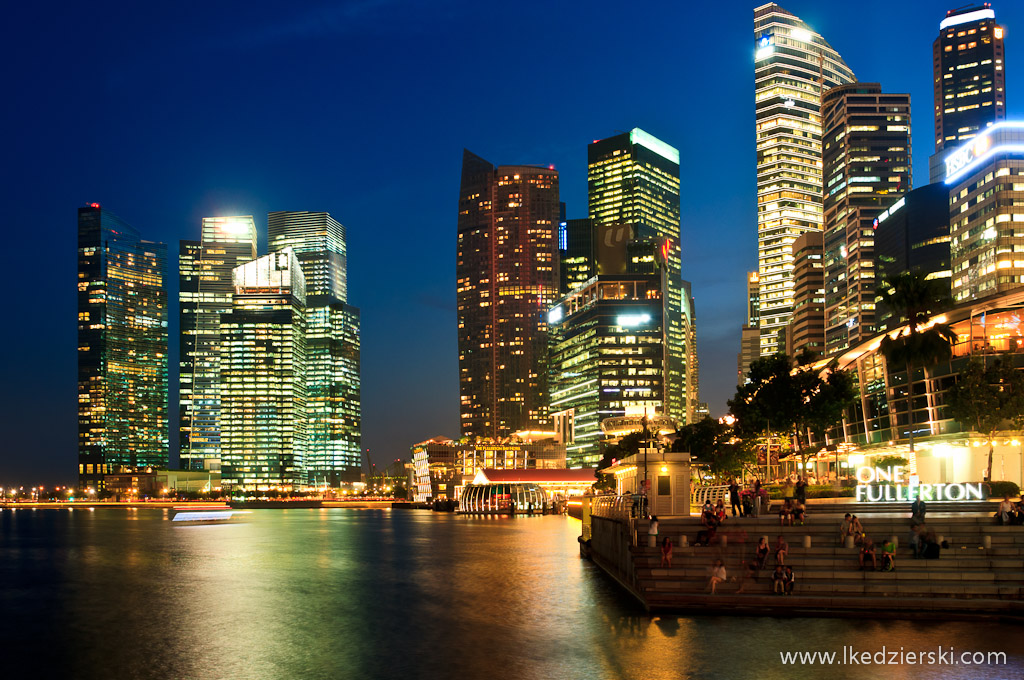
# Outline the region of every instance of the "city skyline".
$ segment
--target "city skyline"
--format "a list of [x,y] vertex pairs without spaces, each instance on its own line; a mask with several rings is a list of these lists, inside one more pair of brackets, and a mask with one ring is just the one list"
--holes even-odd
[[[171,243],[192,235],[201,216],[253,214],[265,245],[267,210],[325,210],[349,227],[349,297],[363,310],[363,441],[377,464],[408,454],[409,445],[433,436],[459,433],[451,247],[461,150],[465,147],[504,163],[555,164],[569,217],[581,217],[586,203],[586,144],[637,126],[680,149],[682,171],[682,277],[693,282],[700,327],[702,397],[718,416],[734,390],[735,361],[744,314],[744,275],[756,263],[752,78],[754,49],[749,31],[754,2],[708,10],[670,10],[674,27],[653,27],[650,39],[673,58],[653,74],[636,74],[625,61],[602,74],[589,73],[575,38],[556,49],[561,68],[582,75],[578,84],[561,77],[541,79],[533,92],[539,100],[568,101],[603,81],[655,83],[674,75],[680,87],[592,113],[569,107],[532,121],[508,114],[489,119],[450,105],[435,113],[412,106],[417,100],[442,101],[454,88],[445,75],[454,72],[455,56],[443,50],[426,64],[408,65],[409,51],[465,28],[462,18],[435,19],[427,36],[403,20],[381,27],[396,5],[317,14],[323,27],[310,29],[301,14],[277,26],[263,12],[244,22],[223,43],[209,36],[235,18],[215,13],[197,22],[180,47],[166,47],[172,34],[157,27],[154,48],[130,40],[123,48],[138,57],[133,62],[99,47],[71,66],[46,59],[14,78],[14,91],[31,104],[11,115],[14,128],[32,132],[15,140],[8,187],[13,198],[15,248],[24,248],[39,235],[29,225],[44,224],[58,254],[49,265],[18,263],[14,273],[39,282],[13,309],[34,331],[7,336],[2,347],[8,356],[25,357],[8,371],[9,384],[26,385],[18,399],[3,402],[4,421],[14,433],[11,449],[25,456],[4,456],[2,474],[58,482],[72,478],[75,429],[71,380],[76,354],[67,323],[75,295],[69,278],[75,208],[96,200],[139,229],[143,238]],[[889,20],[854,36],[845,31],[846,14],[808,2],[782,4],[829,40],[861,79],[880,83],[884,92],[910,92],[914,103],[915,175],[925,178],[934,130],[928,113],[931,100],[931,45],[949,5],[930,1],[894,7],[880,3],[861,3],[865,17],[884,11]],[[332,94],[334,103],[360,98],[368,111],[346,112],[342,121],[286,115],[278,108],[247,120],[181,101],[258,95],[297,72],[300,86],[328,81],[327,71],[306,70],[306,60],[323,52],[338,34],[355,37],[344,58],[385,36],[409,38],[366,75],[349,65],[350,84]],[[686,71],[686,55],[709,42],[684,48],[675,37],[679,28],[697,17],[715,24],[722,58],[705,75]],[[72,34],[76,24],[128,35],[145,16],[101,16],[85,21],[75,10],[52,27],[59,55],[84,48]],[[581,18],[560,8],[549,27],[527,33],[535,43],[552,45],[574,32],[614,33],[598,9]],[[1007,34],[1007,118],[1022,110],[1015,98],[1015,33],[1024,13],[1009,2],[993,7]],[[94,88],[132,100],[128,111],[76,109],[70,118],[65,103]],[[692,105],[695,89],[723,104],[723,121]],[[158,83],[176,83],[174,116],[161,112],[168,95]],[[728,129],[715,155],[708,152],[708,129]],[[34,25],[46,21],[30,8],[17,8]],[[388,76],[404,78],[394,90],[378,86]],[[181,84],[175,68],[196,76],[195,83]],[[283,164],[299,147],[306,162]],[[388,159],[372,157],[375,145],[386,145]],[[301,55],[286,56],[294,43],[302,44]],[[884,40],[894,41],[892,51],[875,49]],[[370,36],[345,33],[373,26]],[[520,19],[501,29],[513,36]],[[90,162],[65,162],[72,152]],[[176,357],[174,326],[168,356]],[[240,77],[223,79],[227,69],[237,69]],[[372,120],[392,107],[402,112]],[[198,77],[208,64],[216,75]],[[397,156],[413,167],[398,170]]]

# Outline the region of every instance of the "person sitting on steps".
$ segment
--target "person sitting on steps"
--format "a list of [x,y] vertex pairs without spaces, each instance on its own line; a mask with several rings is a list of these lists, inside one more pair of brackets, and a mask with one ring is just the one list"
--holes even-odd
[[871,571],[875,571],[877,567],[875,547],[873,541],[868,538],[864,538],[859,558],[860,570],[863,571],[866,569],[868,563],[870,562]]
[[882,547],[882,571],[888,572],[891,571],[895,571],[895,564],[894,560],[895,554],[895,544],[891,537],[885,540]]
[[793,593],[795,582],[795,574],[791,566],[785,566],[785,595],[792,595]]
[[784,568],[780,565],[775,568],[775,570],[772,575],[773,593],[776,594],[784,594],[785,590],[785,575]]
[[792,525],[793,519],[793,503],[792,499],[786,499],[779,512],[780,522],[780,526],[787,524]]

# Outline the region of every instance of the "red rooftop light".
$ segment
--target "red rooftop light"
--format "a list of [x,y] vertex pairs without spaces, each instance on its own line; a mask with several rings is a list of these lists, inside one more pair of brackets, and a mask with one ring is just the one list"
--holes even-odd
[[99,203],[94,202],[89,204],[91,208],[99,208],[101,207]]

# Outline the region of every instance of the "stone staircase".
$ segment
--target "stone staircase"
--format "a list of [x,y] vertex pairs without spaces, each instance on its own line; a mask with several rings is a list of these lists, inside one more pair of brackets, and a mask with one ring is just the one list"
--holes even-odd
[[[936,560],[914,560],[909,547],[909,514],[905,502],[889,508],[854,503],[811,506],[805,525],[780,527],[777,513],[757,518],[729,518],[718,531],[719,540],[708,547],[692,546],[701,527],[698,518],[668,518],[661,520],[658,541],[670,536],[675,546],[672,569],[660,567],[660,547],[648,547],[646,523],[638,526],[636,546],[631,547],[635,580],[633,587],[651,610],[699,610],[713,607],[717,612],[822,615],[836,610],[874,612],[903,616],[932,616],[938,611],[1017,617],[1024,615],[1024,526],[997,526],[991,517],[996,505],[986,502],[966,512],[963,503],[929,504],[927,525],[950,544]],[[758,537],[767,536],[770,547],[781,533],[790,546],[785,565],[792,566],[797,577],[793,596],[772,595],[771,574],[776,563],[770,554],[767,568],[760,571],[758,581],[746,581],[743,594],[737,594],[745,560],[753,560]],[[898,537],[895,572],[859,571],[859,549],[841,546],[837,527],[845,511],[859,515],[868,536],[876,543],[879,568],[882,542],[889,536]],[[710,568],[715,559],[722,559],[730,578],[713,597],[706,592]],[[810,538],[810,547],[804,547],[805,536]],[[689,545],[681,545],[684,535]]]

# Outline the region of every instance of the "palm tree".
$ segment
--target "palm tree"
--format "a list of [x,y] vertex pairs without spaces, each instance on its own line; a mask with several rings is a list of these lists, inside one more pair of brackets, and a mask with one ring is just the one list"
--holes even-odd
[[916,473],[916,458],[914,450],[913,393],[913,371],[916,365],[926,367],[950,358],[956,335],[947,324],[934,324],[926,329],[922,328],[930,315],[952,304],[948,289],[944,283],[935,279],[928,279],[923,272],[904,272],[881,284],[879,292],[882,300],[894,314],[900,316],[908,322],[907,331],[894,338],[885,334],[879,347],[888,364],[905,368],[907,377],[907,400],[909,455],[909,470]]

